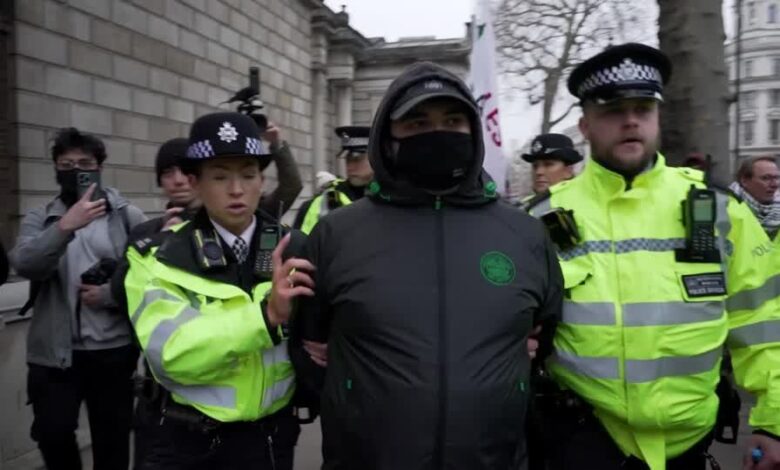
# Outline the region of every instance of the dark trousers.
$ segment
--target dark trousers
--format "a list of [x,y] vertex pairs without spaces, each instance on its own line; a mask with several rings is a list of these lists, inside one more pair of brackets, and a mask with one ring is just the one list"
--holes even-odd
[[30,436],[37,442],[47,468],[51,470],[78,470],[82,468],[80,455],[75,433],[78,426],[79,412],[82,402],[86,403],[91,436],[94,470],[127,470],[129,463],[129,437],[132,419],[133,393],[131,378],[136,366],[138,351],[135,346],[95,351],[74,351],[72,365],[68,370],[29,364],[28,379],[28,396],[33,408],[34,418]]
[[156,427],[145,441],[146,453],[137,467],[141,470],[293,470],[294,449],[300,430],[298,421],[289,408],[257,422],[223,424],[214,429],[206,429],[167,418],[159,425],[160,419],[152,419]]
[[[612,470],[649,470],[648,465],[634,457],[625,456],[595,416],[584,410],[571,410],[570,414],[555,411],[544,415],[545,423],[541,434],[529,439],[532,447],[529,470],[576,470],[587,469]],[[707,452],[712,439],[708,436],[682,455],[667,461],[666,470],[706,470]]]

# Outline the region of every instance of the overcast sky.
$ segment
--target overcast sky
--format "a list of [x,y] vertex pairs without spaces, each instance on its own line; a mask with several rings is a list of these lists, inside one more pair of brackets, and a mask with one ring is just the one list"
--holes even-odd
[[[470,18],[475,0],[325,0],[326,4],[335,11],[341,11],[341,5],[345,5],[353,27],[367,37],[381,36],[390,41],[396,40],[400,37],[419,36],[435,36],[439,38],[463,37],[465,33],[465,24]],[[530,139],[538,130],[540,118],[540,111],[528,108],[523,97],[515,94],[503,92],[501,104],[501,124],[505,151]],[[723,0],[726,31],[731,33],[733,22],[733,0]],[[567,125],[576,123],[576,111],[562,125],[554,130],[560,131]]]

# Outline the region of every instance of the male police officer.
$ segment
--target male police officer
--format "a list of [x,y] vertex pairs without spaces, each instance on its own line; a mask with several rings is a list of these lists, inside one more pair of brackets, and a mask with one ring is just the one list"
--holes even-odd
[[574,175],[574,165],[584,159],[575,148],[570,138],[562,134],[549,133],[539,135],[532,141],[530,154],[522,154],[522,159],[532,164],[533,173],[533,191],[537,194],[543,193],[551,186],[565,180],[571,179]]
[[[181,163],[203,207],[190,222],[174,227],[174,233],[137,241],[128,251],[130,270],[126,279],[129,313],[145,356],[157,382],[162,386],[159,412],[165,432],[159,432],[141,468],[146,469],[291,469],[298,425],[289,404],[294,391],[294,378],[282,327],[290,314],[292,297],[312,294],[313,283],[305,271],[312,267],[307,261],[291,258],[282,263],[282,252],[289,242],[286,237],[278,244],[279,225],[257,211],[263,182],[262,171],[269,162],[253,119],[240,113],[215,113],[198,118],[191,128],[187,158]],[[161,436],[167,436],[168,442],[159,442]]]
[[317,267],[317,297],[304,300],[293,324],[293,337],[329,342],[321,412],[325,469],[509,469],[524,452],[523,422],[528,398],[529,359],[526,343],[535,325],[545,323],[543,331],[552,331],[558,318],[561,299],[561,277],[553,249],[540,223],[497,199],[495,185],[482,169],[484,150],[478,109],[465,83],[442,68],[430,63],[414,64],[393,82],[378,110],[371,133],[369,156],[376,175],[367,197],[337,211],[317,224],[309,240],[310,259]]
[[331,211],[337,208],[348,205],[364,196],[365,190],[373,178],[373,171],[367,156],[368,140],[370,128],[363,126],[344,126],[335,129],[336,133],[341,139],[342,151],[339,156],[345,158],[347,176],[347,180],[336,180],[330,183],[323,193],[304,203],[299,210],[294,225],[305,233],[310,233],[316,223]]
[[716,388],[724,343],[730,347],[737,381],[758,398],[750,418],[756,432],[750,441],[751,447],[760,447],[764,455],[758,467],[746,462],[745,468],[770,469],[780,465],[780,300],[777,296],[778,257],[747,207],[720,190],[706,189],[701,171],[668,167],[658,149],[659,134],[658,107],[672,67],[665,55],[656,49],[638,44],[627,44],[610,48],[576,67],[568,81],[569,92],[581,100],[583,115],[578,126],[592,146],[592,161],[580,176],[550,188],[551,194],[530,210],[545,221],[558,248],[567,291],[562,320],[554,341],[555,352],[548,362],[550,374],[570,396],[551,402],[573,405],[547,411],[546,417],[553,427],[549,453],[551,469],[596,468],[606,470],[624,468],[703,470],[718,407]]

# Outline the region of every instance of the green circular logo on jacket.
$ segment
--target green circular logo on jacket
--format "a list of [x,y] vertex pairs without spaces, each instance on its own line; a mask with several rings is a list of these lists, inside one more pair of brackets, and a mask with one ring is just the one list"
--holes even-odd
[[480,263],[481,272],[484,278],[489,282],[498,286],[504,286],[510,284],[515,278],[516,272],[514,264],[508,256],[498,251],[493,251],[484,254],[481,258]]

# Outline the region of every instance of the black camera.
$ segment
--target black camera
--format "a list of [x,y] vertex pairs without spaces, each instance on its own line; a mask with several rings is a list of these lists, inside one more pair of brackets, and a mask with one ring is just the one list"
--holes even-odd
[[259,112],[265,107],[259,96],[260,89],[259,68],[254,66],[249,68],[249,86],[240,90],[232,97],[226,103],[239,103],[237,108],[238,112],[245,114],[253,118],[259,129],[261,134],[268,128],[268,120],[265,114]]
[[118,266],[118,260],[106,258],[100,260],[81,275],[81,280],[82,284],[91,285],[100,285],[108,283],[111,279]]

